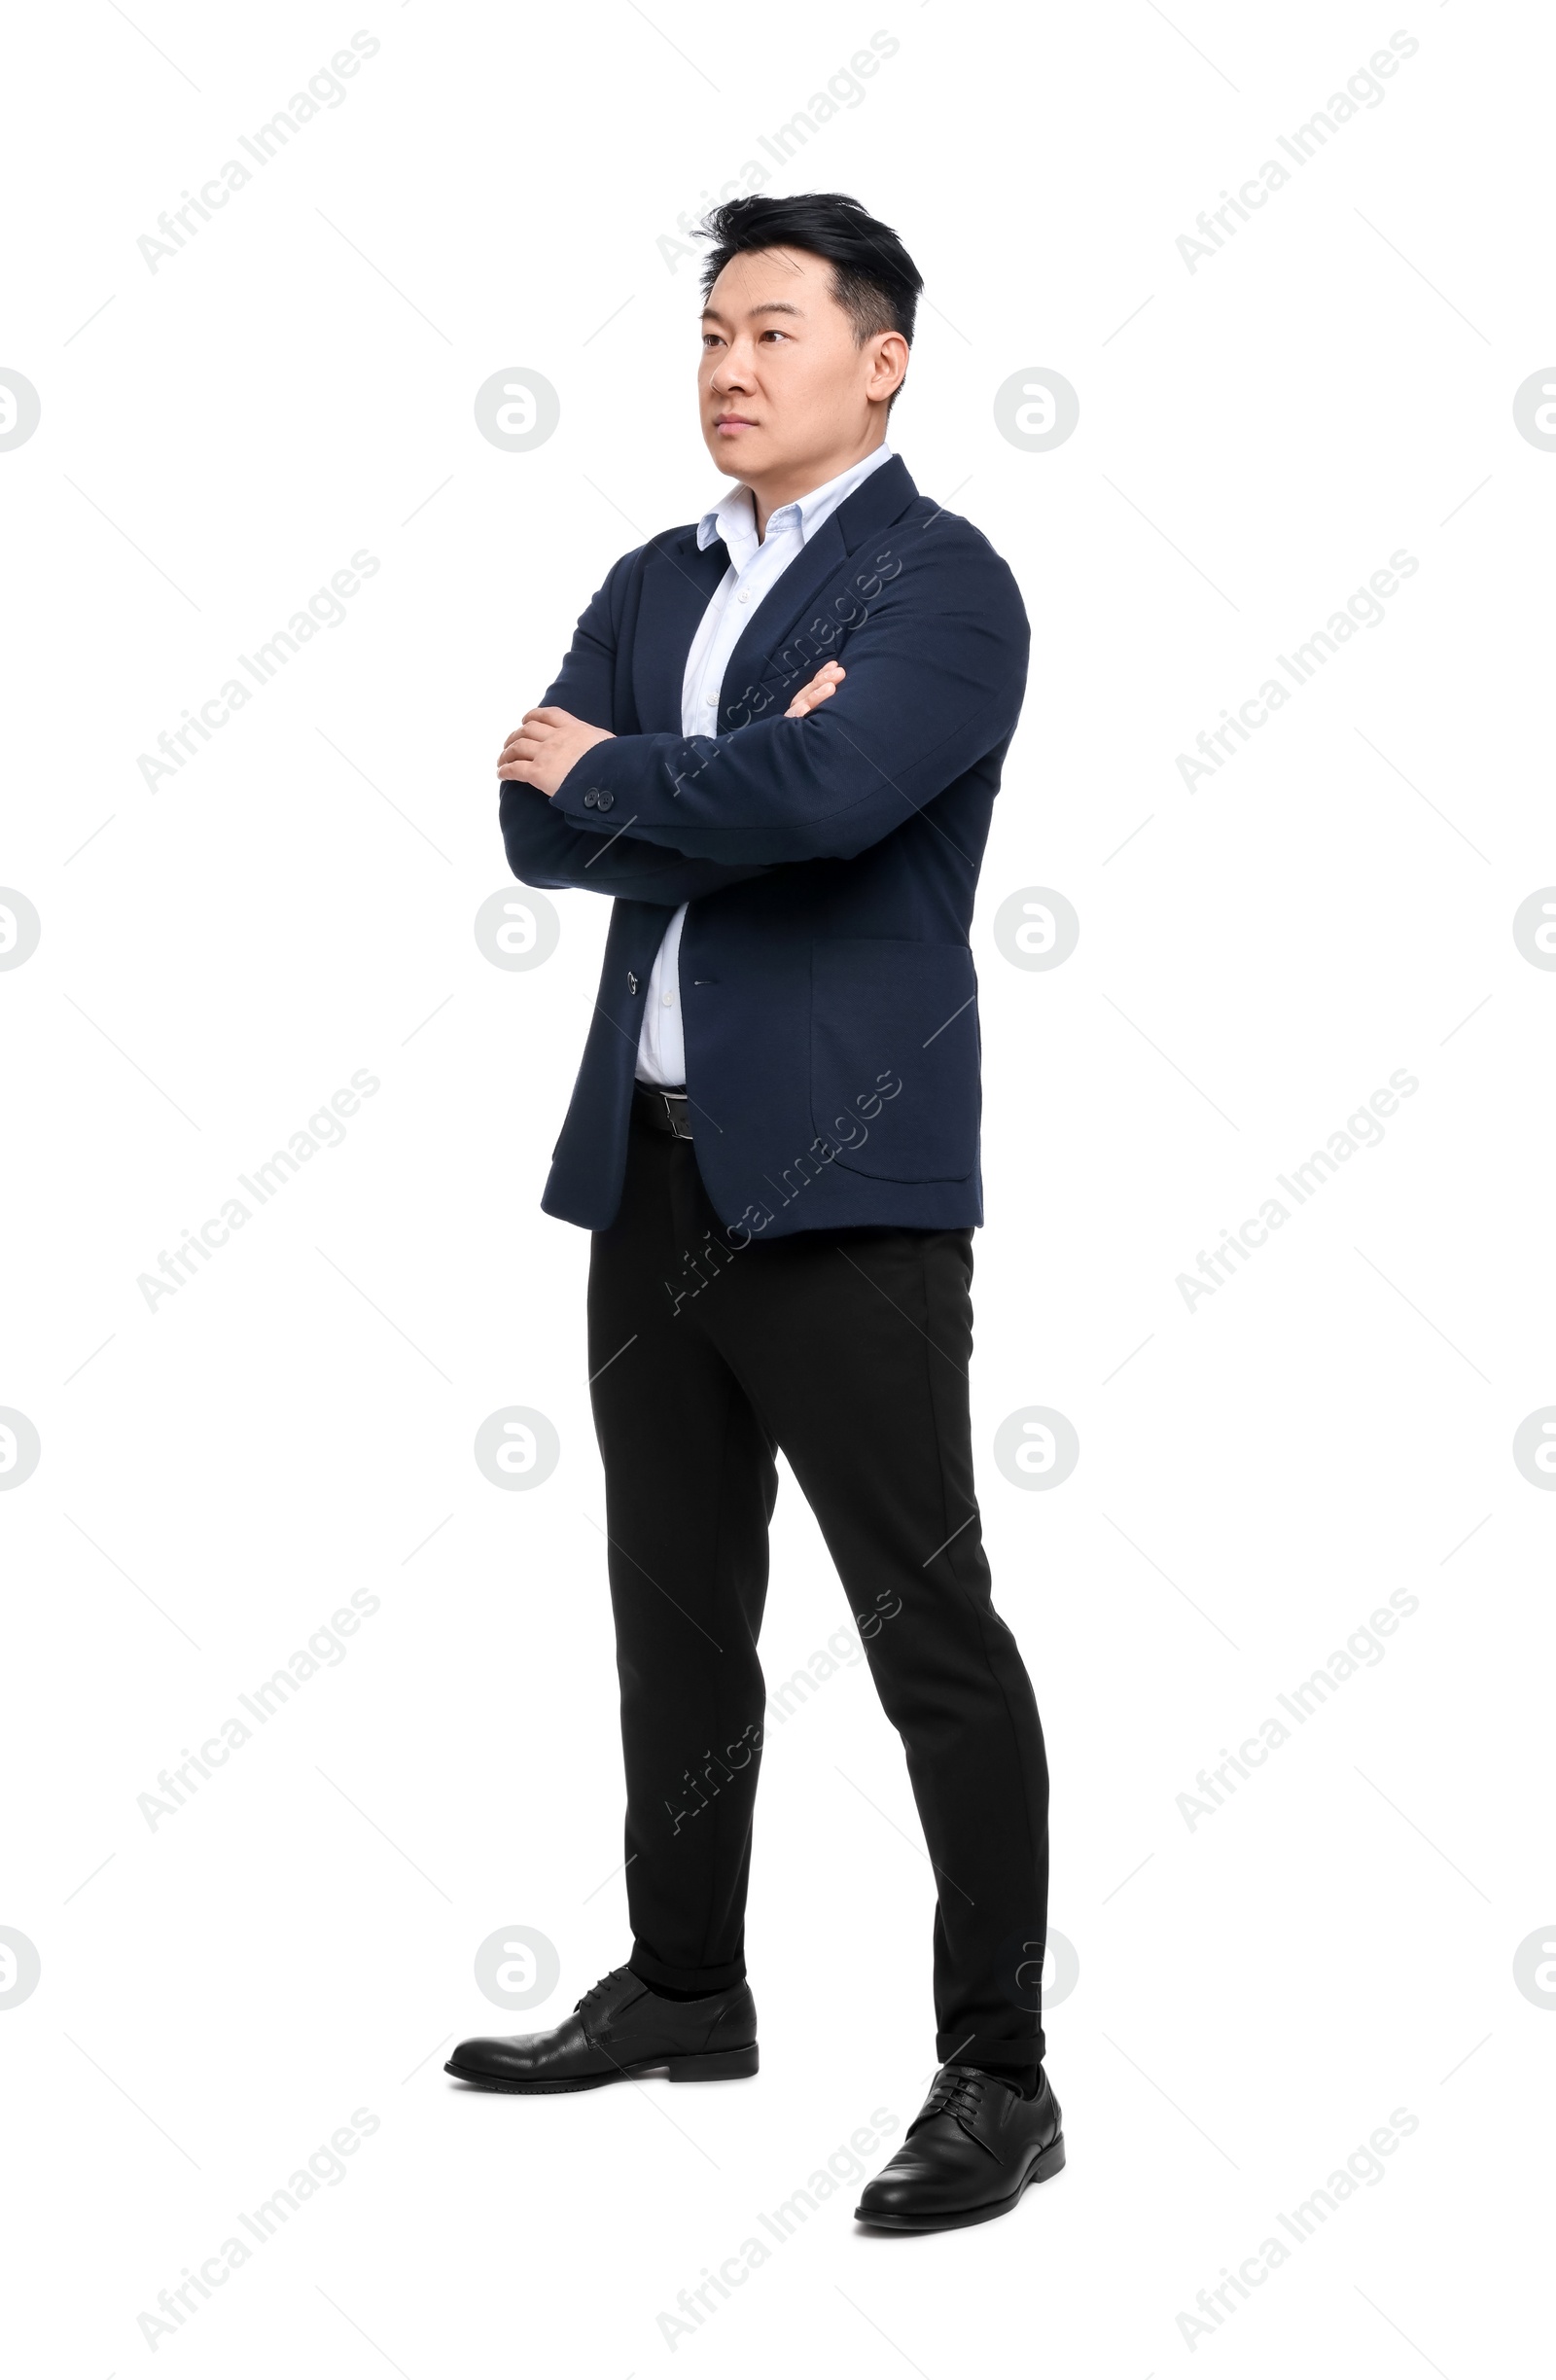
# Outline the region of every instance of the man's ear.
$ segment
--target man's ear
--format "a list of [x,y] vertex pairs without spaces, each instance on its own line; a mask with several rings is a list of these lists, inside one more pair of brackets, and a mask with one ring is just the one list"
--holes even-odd
[[868,389],[871,400],[879,402],[893,394],[904,381],[908,358],[907,344],[899,332],[876,334]]

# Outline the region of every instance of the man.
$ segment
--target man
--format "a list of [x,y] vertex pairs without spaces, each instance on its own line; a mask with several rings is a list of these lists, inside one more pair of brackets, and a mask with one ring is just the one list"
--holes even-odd
[[[704,440],[734,486],[697,526],[664,532],[618,563],[583,617],[560,676],[503,747],[501,819],[510,865],[526,883],[614,896],[596,1012],[542,1203],[591,1233],[588,1369],[605,1474],[625,1773],[630,1956],[548,2033],[461,2043],[446,2071],[487,2088],[561,2092],[662,2068],[676,2080],[755,2075],[759,2057],[742,1934],[765,1690],[758,1656],[778,1448],[787,1456],[843,1580],[885,1710],[900,1733],[938,1888],[934,1951],[939,2074],[901,2150],[864,2189],[860,2220],[928,2230],[997,2217],[1065,2161],[1036,2000],[1045,1923],[1047,1775],[1036,1703],[1015,1641],[993,1608],[973,1489],[969,1404],[972,1229],[981,1223],[979,1046],[969,925],[992,804],[1023,694],[1030,634],[1013,577],[977,531],[922,497],[886,442],[887,414],[903,382],[921,277],[894,232],[847,197],[740,198],[710,216],[699,391]],[[841,2046],[866,2014],[861,1977],[832,1972]]]

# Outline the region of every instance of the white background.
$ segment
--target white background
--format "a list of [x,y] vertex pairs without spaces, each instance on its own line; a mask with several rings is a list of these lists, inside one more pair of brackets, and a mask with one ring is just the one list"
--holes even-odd
[[[378,2131],[156,2355],[186,2374],[576,2372],[958,2373],[982,2361],[1138,2380],[1200,2358],[1224,2374],[1517,2370],[1541,2331],[1538,2193],[1556,2017],[1515,1987],[1514,1951],[1555,1917],[1548,1856],[1551,1502],[1514,1469],[1513,1429],[1551,1401],[1550,975],[1514,948],[1513,910],[1556,875],[1546,735],[1555,461],[1514,428],[1512,393],[1554,355],[1548,226],[1552,24],[1536,7],[1149,6],[702,12],[684,5],[218,10],[145,0],[31,12],[8,32],[6,365],[39,388],[42,426],[0,461],[8,706],[0,872],[41,914],[38,952],[0,981],[9,1134],[1,1398],[42,1434],[37,1473],[0,1502],[7,1860],[0,1917],[39,1948],[39,1988],[1,2015],[14,2366],[92,2380],[147,2361],[138,2320],[360,2108]],[[537,1207],[587,1021],[606,912],[572,894],[548,963],[503,973],[476,947],[474,912],[504,881],[493,760],[616,554],[712,499],[693,406],[695,266],[659,248],[879,28],[900,47],[768,189],[842,188],[901,230],[929,285],[894,441],[921,487],[977,521],[1019,573],[1035,652],[978,902],[987,1103],[973,1409],[996,1593],[1033,1670],[1054,1770],[1052,1915],[1080,1971],[1048,2025],[1070,2165],[1004,2222],[925,2240],[861,2234],[847,2185],[672,2351],[657,2321],[881,2109],[889,2153],[930,2078],[930,1887],[900,1751],[856,1665],[769,1735],[748,1936],[764,2059],[757,2081],[528,2100],[461,2094],[441,2072],[451,2037],[552,2022],[626,1950],[615,1688],[582,1323],[586,1238]],[[150,1312],[136,1281],[362,1067],[381,1090],[193,1281]],[[183,251],[150,271],[136,246],[365,21],[379,53]],[[1232,1280],[1190,1311],[1174,1282],[1401,1067],[1420,1090]],[[363,548],[382,564],[329,628],[155,793],[137,761]],[[1175,764],[1401,548],[1421,565],[1369,627],[1192,794]],[[291,1705],[155,1830],[136,1803],[357,1589],[382,1606]],[[1258,215],[1191,274],[1175,244],[1403,25],[1419,51]],[[1290,1744],[1191,1830],[1177,1799],[1399,1588],[1420,1608]],[[1399,2108],[1419,2128],[1289,2263],[1190,2349],[1177,2320]],[[763,1655],[782,1680],[848,1618],[809,1514],[784,1481]],[[1023,1494],[988,1452],[1001,1420],[1035,1403],[1072,1418],[1082,1457],[1062,1488]],[[534,1493],[500,1494],[471,1456],[479,1422],[513,1403],[552,1419],[562,1459]],[[992,941],[998,904],[1027,886],[1061,889],[1082,920],[1067,965],[1022,972]],[[475,428],[475,389],[509,367],[555,384],[561,427],[535,452],[502,453]],[[556,1944],[555,1992],[510,2019],[474,1985],[477,1945],[517,1924]],[[1080,426],[1046,454],[1000,436],[993,392],[1040,366],[1075,383]]]

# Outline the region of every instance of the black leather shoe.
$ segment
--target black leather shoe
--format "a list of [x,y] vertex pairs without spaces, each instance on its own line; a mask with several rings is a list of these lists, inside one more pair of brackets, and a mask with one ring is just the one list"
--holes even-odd
[[967,2065],[942,2066],[921,2112],[909,2127],[902,2147],[865,2189],[855,2219],[870,2225],[904,2230],[935,2230],[982,2222],[1010,2211],[1027,2187],[1057,2173],[1065,2164],[1061,2111],[1044,2076],[1035,2099],[1028,2101],[1007,2083]]
[[747,1981],[691,2002],[663,1999],[625,1966],[611,1972],[582,1997],[572,2016],[548,2031],[520,2037],[473,2039],[460,2043],[444,2066],[447,2074],[484,2088],[523,2093],[550,2093],[580,2090],[662,2070],[676,2082],[755,2076],[759,2066],[755,2003]]

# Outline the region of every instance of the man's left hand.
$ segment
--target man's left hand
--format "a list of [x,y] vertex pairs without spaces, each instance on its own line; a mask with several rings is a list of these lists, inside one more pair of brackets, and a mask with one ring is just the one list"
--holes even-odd
[[548,797],[554,797],[564,779],[584,754],[599,742],[612,739],[610,731],[593,727],[557,706],[548,705],[526,712],[520,728],[510,735],[499,758],[498,778],[532,784]]

